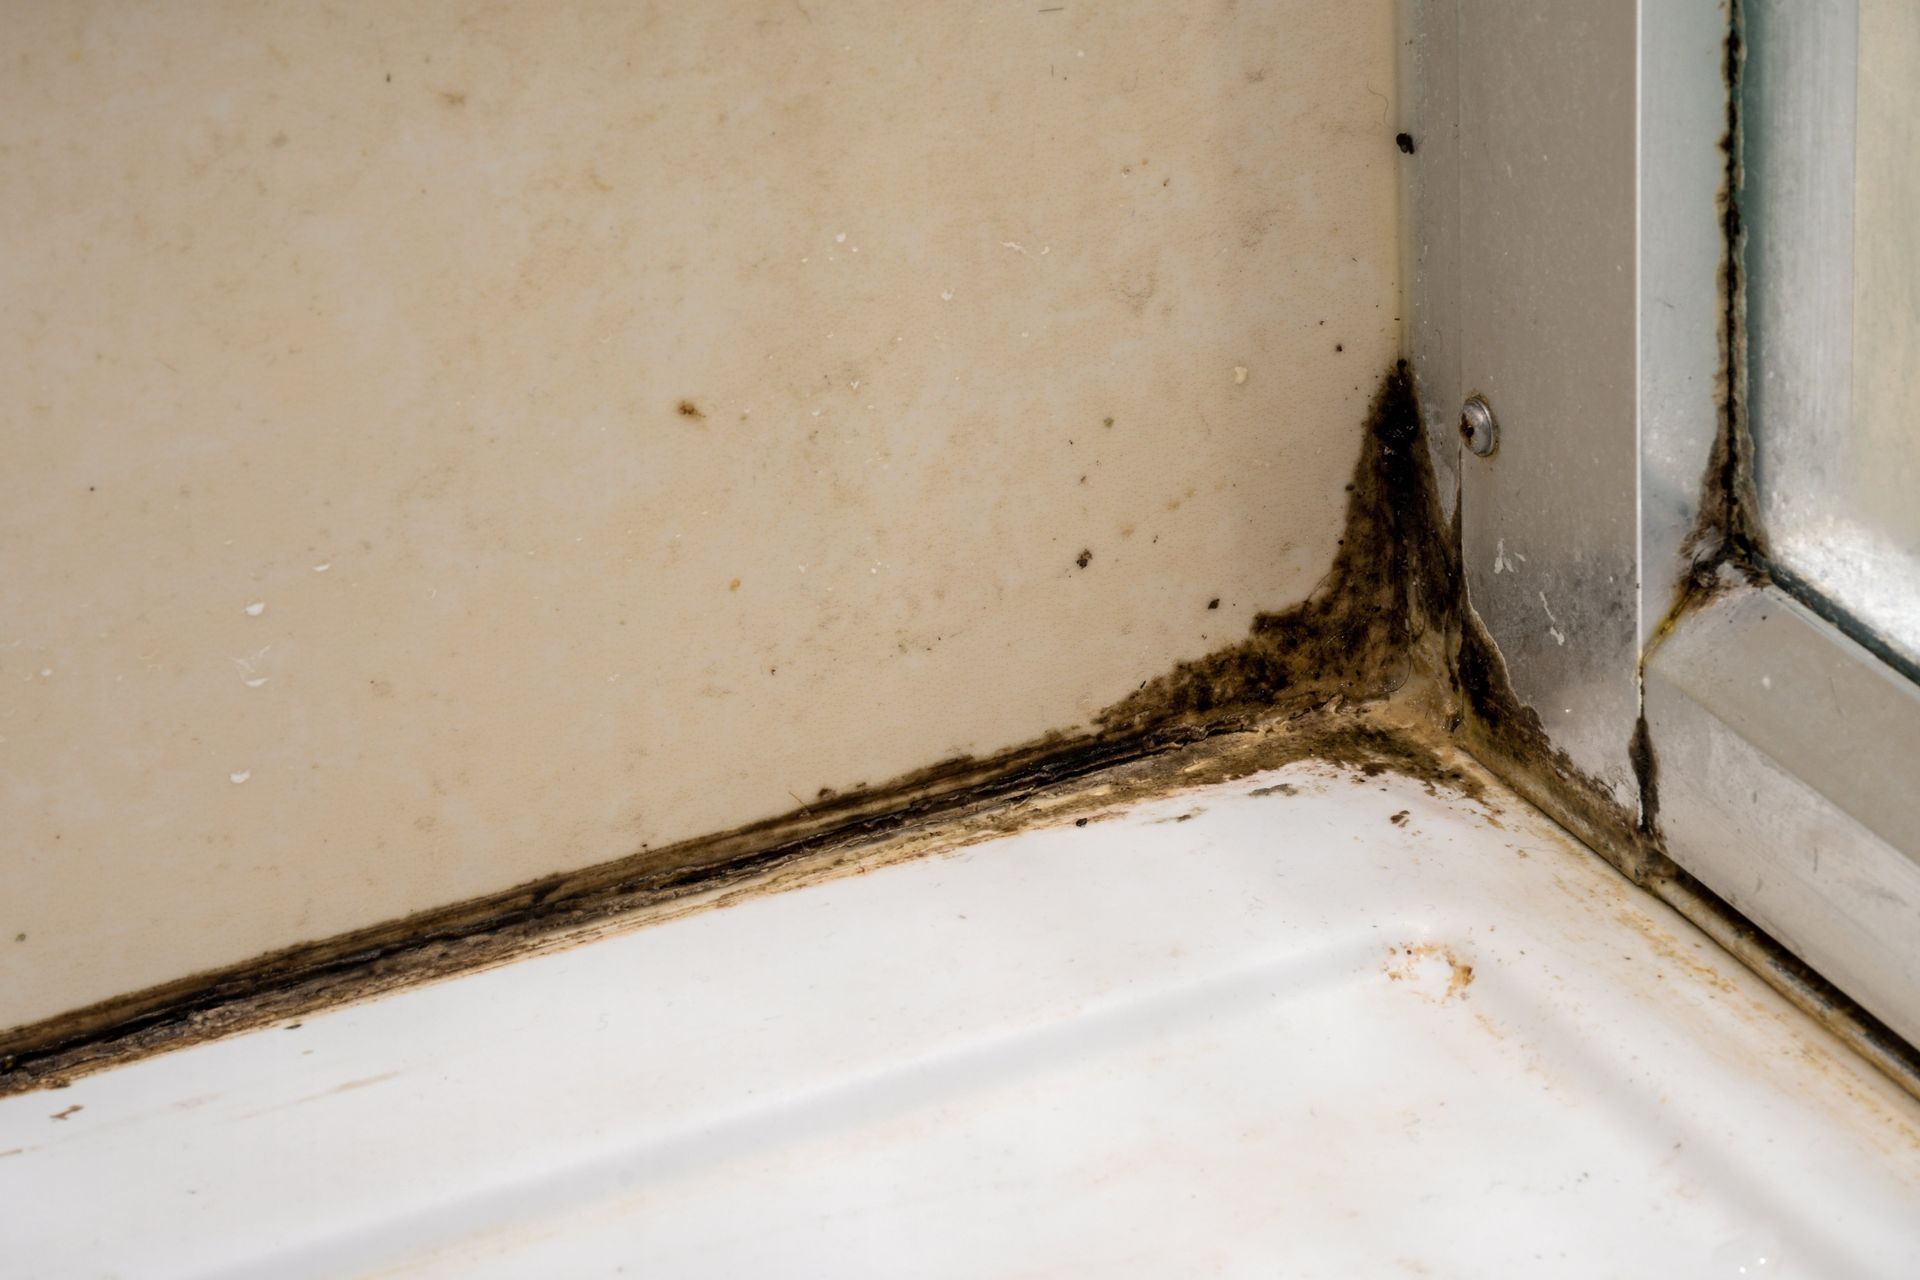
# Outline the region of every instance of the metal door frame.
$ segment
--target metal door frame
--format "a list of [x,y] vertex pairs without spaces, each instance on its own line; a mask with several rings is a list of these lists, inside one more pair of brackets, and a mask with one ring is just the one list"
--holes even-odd
[[[1604,0],[1542,7],[1488,0],[1415,0],[1410,16],[1411,114],[1418,143],[1409,197],[1412,249],[1409,343],[1444,492],[1457,503],[1466,595],[1502,656],[1513,689],[1572,765],[1686,873],[1650,885],[1738,949],[1743,915],[1909,1043],[1920,1043],[1920,801],[1912,762],[1920,757],[1920,689],[1772,580],[1761,537],[1744,537],[1746,327],[1740,177],[1738,0]],[[1851,0],[1747,1],[1820,27],[1823,39],[1776,40],[1757,57],[1853,57]],[[1462,450],[1454,426],[1468,394],[1484,395],[1499,422],[1499,447],[1487,458]],[[1790,75],[1769,63],[1768,92],[1831,90],[1832,68]],[[1775,960],[1771,976],[1804,1003],[1820,1004],[1819,983]],[[1831,146],[1810,127],[1797,146]]]

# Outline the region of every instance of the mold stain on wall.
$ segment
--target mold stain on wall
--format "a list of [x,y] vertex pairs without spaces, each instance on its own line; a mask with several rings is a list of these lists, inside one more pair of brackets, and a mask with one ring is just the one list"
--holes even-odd
[[1348,490],[1347,518],[1333,564],[1309,598],[1291,609],[1257,616],[1246,638],[1152,680],[1098,716],[1092,732],[1052,734],[985,759],[956,758],[883,784],[821,795],[786,815],[571,873],[124,996],[0,1037],[0,1092],[52,1085],[127,1058],[294,1017],[349,1000],[581,941],[745,892],[789,884],[792,872],[916,855],[1202,780],[1236,777],[1308,756],[1369,771],[1391,769],[1477,795],[1468,776],[1446,764],[1439,740],[1421,726],[1434,717],[1375,716],[1384,699],[1444,677],[1459,570],[1439,521],[1431,468],[1407,366],[1400,360],[1379,381]]
[[1199,660],[1183,663],[1099,715],[1098,724],[1110,733],[1174,724],[1236,724],[1340,697],[1355,701],[1384,697],[1409,681],[1419,660],[1417,648],[1450,613],[1458,575],[1437,527],[1431,470],[1407,365],[1401,360],[1383,376],[1363,431],[1361,453],[1349,482],[1346,518],[1333,562],[1306,600],[1284,611],[1256,615],[1248,638]]

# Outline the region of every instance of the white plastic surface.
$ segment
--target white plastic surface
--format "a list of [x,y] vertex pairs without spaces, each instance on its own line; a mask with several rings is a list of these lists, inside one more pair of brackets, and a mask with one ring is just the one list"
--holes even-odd
[[0,1100],[0,1270],[9,1276],[1329,1276],[1902,1276],[1920,1259],[1920,1110],[1694,932],[1501,792],[1497,811],[1393,776],[1367,778],[1311,764],[1165,800],[1082,828],[1060,826],[772,897],[81,1080],[68,1089]]

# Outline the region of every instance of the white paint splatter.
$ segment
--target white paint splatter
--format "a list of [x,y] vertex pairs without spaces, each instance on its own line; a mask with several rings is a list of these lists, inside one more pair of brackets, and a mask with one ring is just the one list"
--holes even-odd
[[39,673],[42,678],[49,678],[55,673],[52,667],[43,667]]
[[1025,248],[1017,242],[1009,241],[1000,242],[1001,247],[1010,249],[1023,255],[1026,254]]
[[1772,683],[1770,675],[1762,675],[1760,682],[1765,689],[1772,689]]
[[1236,385],[1244,384],[1247,380],[1249,375],[1249,369],[1244,366],[1234,366],[1232,372],[1233,376],[1233,380]]
[[249,780],[251,776],[251,770],[240,770],[229,774],[230,782],[237,785],[243,784]]
[[1566,636],[1557,628],[1557,620],[1553,614],[1543,591],[1538,591],[1538,596],[1549,621],[1548,633],[1563,647],[1566,642]]
[[265,601],[254,601],[246,605],[243,612],[250,617],[259,617],[265,612],[266,606]]
[[947,289],[942,292],[940,296],[942,301],[950,302],[955,296],[953,289]]
[[257,688],[267,683],[270,677],[259,674],[259,667],[273,646],[267,645],[244,657],[232,659],[240,672],[243,683],[247,688]]
[[322,562],[314,565],[312,568],[314,573],[325,573],[332,567],[330,562]]
[[834,236],[835,243],[844,243],[847,239],[847,234],[844,232],[840,232]]

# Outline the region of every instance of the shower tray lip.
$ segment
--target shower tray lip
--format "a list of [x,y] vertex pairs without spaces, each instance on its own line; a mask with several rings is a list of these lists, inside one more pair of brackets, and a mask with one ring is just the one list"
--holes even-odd
[[1254,1269],[1282,1243],[1301,1268],[1391,1274],[1404,1253],[1441,1272],[1521,1266],[1555,1238],[1576,1251],[1555,1272],[1603,1275],[1652,1256],[1696,1274],[1767,1256],[1810,1274],[1888,1274],[1920,1245],[1920,1107],[1727,955],[1465,759],[1457,765],[1479,797],[1402,775],[1311,760],[1082,814],[935,855],[880,866],[141,1061],[1,1104],[0,1200],[30,1206],[12,1247],[34,1275],[123,1267],[166,1274],[565,1274],[622,1263],[709,1274],[816,1268],[1022,1274],[1065,1258],[1115,1274],[1157,1274],[1201,1245],[1225,1270]]

